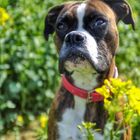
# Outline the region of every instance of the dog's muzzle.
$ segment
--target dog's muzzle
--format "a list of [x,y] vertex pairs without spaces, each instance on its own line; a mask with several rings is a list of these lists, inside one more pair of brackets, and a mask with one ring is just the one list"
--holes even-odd
[[85,34],[79,31],[73,31],[69,33],[65,36],[64,43],[60,51],[59,58],[59,67],[60,73],[63,73],[65,69],[64,67],[64,63],[67,61],[70,61],[76,64],[76,63],[80,63],[80,61],[82,61],[86,60],[94,67],[95,64],[94,63],[87,49],[87,38]]

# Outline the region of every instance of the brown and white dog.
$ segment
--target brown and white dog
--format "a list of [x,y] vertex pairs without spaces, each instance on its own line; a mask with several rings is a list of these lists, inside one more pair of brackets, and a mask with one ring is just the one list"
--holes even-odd
[[[119,37],[117,29],[117,24],[120,19],[126,24],[131,24],[134,29],[134,23],[131,12],[131,9],[127,2],[123,0],[89,0],[81,2],[68,2],[54,7],[49,11],[47,16],[45,20],[45,29],[44,33],[47,40],[49,35],[55,32],[55,42],[59,55],[59,68],[60,72],[63,76],[62,84],[59,91],[56,95],[54,100],[49,114],[48,135],[48,140],[87,140],[79,131],[77,127],[83,121],[96,123],[97,127],[103,130],[99,133],[95,133],[95,140],[103,140],[103,131],[107,117],[107,112],[103,106],[103,98],[99,94],[95,92],[95,88],[100,87],[103,83],[104,79],[107,79],[111,77],[116,77],[117,71],[115,65],[115,54],[116,50],[119,45]],[[122,139],[126,140],[130,140],[131,135],[129,131],[125,133]],[[84,98],[88,98],[89,102]]]

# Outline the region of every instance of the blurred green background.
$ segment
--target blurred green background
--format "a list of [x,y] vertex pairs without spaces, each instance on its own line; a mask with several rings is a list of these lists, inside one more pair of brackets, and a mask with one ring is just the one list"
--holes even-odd
[[[52,37],[50,37],[48,42],[46,42],[43,36],[44,22],[45,17],[49,8],[54,5],[59,4],[65,0],[54,0],[56,1],[48,0],[0,0],[0,7],[4,8],[10,17],[8,21],[4,25],[0,25],[0,134],[4,133],[8,130],[12,129],[15,124],[18,115],[22,115],[25,121],[23,125],[28,125],[29,122],[33,120],[39,115],[43,112],[48,112],[49,107],[55,92],[58,87],[60,79],[60,75],[58,71],[58,66],[57,55],[53,41]],[[120,41],[120,47],[117,52],[117,56],[116,59],[120,77],[124,79],[131,79],[138,87],[140,82],[140,21],[139,23],[140,17],[140,0],[128,0],[133,10],[133,14],[136,24],[136,29],[134,32],[131,27],[132,26],[125,25],[121,22],[119,23]]]

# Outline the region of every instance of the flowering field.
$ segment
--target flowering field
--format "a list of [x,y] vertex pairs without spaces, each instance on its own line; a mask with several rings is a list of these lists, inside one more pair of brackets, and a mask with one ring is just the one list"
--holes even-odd
[[[43,37],[44,20],[48,10],[52,6],[60,3],[65,0],[33,0],[0,0],[0,140],[15,140],[24,138],[28,140],[30,135],[30,140],[43,140],[47,139],[46,131],[48,118],[47,114],[49,110],[50,104],[59,84],[60,77],[57,66],[57,56],[52,36],[47,43]],[[119,22],[120,42],[120,47],[118,50],[116,59],[120,77],[124,80],[130,80],[133,82],[124,82],[124,83],[118,80],[117,88],[113,84],[113,92],[120,95],[116,90],[119,85],[123,94],[126,88],[128,92],[126,96],[129,102],[124,111],[126,116],[126,120],[133,126],[133,140],[140,140],[140,119],[139,115],[140,107],[139,99],[140,93],[139,89],[140,77],[140,29],[140,12],[139,1],[128,0],[133,10],[133,14],[136,24],[136,29],[134,32],[131,27]],[[110,86],[109,82],[105,82],[105,86],[97,90],[103,90],[106,97],[107,93],[106,87]],[[109,101],[105,100],[107,108],[111,104]],[[123,87],[125,83],[128,87]],[[110,109],[114,111],[114,108]],[[115,113],[117,110],[115,107]]]

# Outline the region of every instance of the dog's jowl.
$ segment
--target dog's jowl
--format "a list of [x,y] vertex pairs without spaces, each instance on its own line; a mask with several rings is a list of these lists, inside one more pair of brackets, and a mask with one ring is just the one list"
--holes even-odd
[[[134,30],[134,22],[132,16],[131,9],[127,2],[123,0],[87,0],[89,1],[77,2],[68,2],[61,5],[56,6],[50,9],[45,20],[45,26],[44,35],[47,40],[50,34],[55,33],[55,37],[54,40],[58,51],[59,57],[59,70],[62,75],[62,83],[60,89],[56,95],[53,101],[49,115],[48,134],[48,140],[86,140],[86,137],[81,133],[77,127],[83,121],[96,123],[97,128],[101,129],[101,131],[94,134],[96,140],[103,140],[103,130],[108,116],[106,111],[103,106],[103,98],[100,94],[95,92],[95,88],[100,87],[105,79],[112,77],[117,77],[117,69],[115,63],[115,54],[116,50],[119,45],[119,37],[117,27],[117,23],[121,20],[126,24],[131,24]],[[123,134],[122,139],[125,140],[130,140],[131,138],[130,129],[128,132]]]

